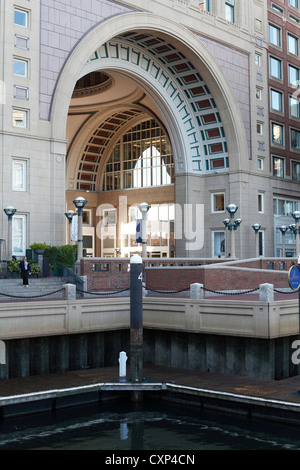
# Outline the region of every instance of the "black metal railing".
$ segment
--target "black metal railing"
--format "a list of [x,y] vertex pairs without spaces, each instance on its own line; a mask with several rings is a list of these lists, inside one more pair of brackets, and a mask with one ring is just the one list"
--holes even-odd
[[75,284],[76,286],[76,291],[80,294],[78,295],[83,296],[82,292],[84,287],[84,281],[76,274],[72,268],[67,267],[62,263],[58,262],[60,263],[56,263],[56,268],[57,276],[61,278],[67,283]]

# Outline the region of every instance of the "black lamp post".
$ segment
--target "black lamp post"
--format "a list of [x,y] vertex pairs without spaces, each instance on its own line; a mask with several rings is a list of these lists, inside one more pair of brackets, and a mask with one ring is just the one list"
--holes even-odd
[[77,240],[78,244],[77,259],[78,262],[83,255],[83,246],[82,225],[82,216],[83,210],[88,201],[86,200],[82,197],[77,197],[73,202],[78,210],[78,235]]
[[66,212],[65,215],[67,217],[69,224],[69,245],[71,245],[71,226],[73,217],[75,214],[76,213],[72,210],[70,210]]
[[13,206],[9,206],[4,209],[5,214],[8,216],[8,242],[7,255],[7,259],[11,259],[12,257],[12,220],[14,213],[15,215],[16,210]]
[[226,208],[226,209],[229,213],[230,217],[230,219],[225,219],[223,222],[225,226],[231,233],[231,247],[230,256],[234,258],[235,258],[235,236],[234,232],[237,230],[240,225],[242,221],[242,219],[237,219],[233,221],[234,216],[238,208],[239,207],[234,204],[229,204]]

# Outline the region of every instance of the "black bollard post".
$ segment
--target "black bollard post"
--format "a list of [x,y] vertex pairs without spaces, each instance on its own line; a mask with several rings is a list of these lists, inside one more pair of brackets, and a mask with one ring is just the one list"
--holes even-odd
[[[130,376],[132,382],[139,382],[143,380],[143,307],[142,302],[143,298],[142,291],[142,257],[135,255],[131,258],[130,265]],[[140,400],[142,394],[134,392],[133,396],[135,401]]]

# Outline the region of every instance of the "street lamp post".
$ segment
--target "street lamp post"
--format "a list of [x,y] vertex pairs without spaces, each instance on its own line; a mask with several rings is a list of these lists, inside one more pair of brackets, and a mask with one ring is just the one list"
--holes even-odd
[[283,225],[278,229],[281,231],[282,235],[282,252],[284,258],[285,256],[285,234],[288,228],[284,225]]
[[299,225],[300,215],[300,211],[294,211],[292,214],[293,219],[294,217],[295,223],[296,224],[290,224],[294,227],[292,229],[290,225],[290,227],[293,232],[296,236],[296,257],[300,256],[299,255]]
[[67,217],[69,224],[69,229],[68,227],[69,235],[68,233],[69,239],[69,244],[70,246],[72,242],[71,239],[71,226],[73,217],[75,214],[76,213],[72,210],[70,210],[66,212],[65,215]]
[[14,207],[10,206],[9,206],[3,210],[8,217],[8,239],[7,258],[8,260],[12,258],[12,220],[14,213],[15,215],[16,210]]
[[254,229],[255,233],[255,237],[256,251],[256,257],[259,257],[259,243],[258,234],[261,227],[261,225],[257,223],[256,223],[251,227]]
[[148,211],[151,207],[152,206],[144,202],[139,205],[139,210],[141,211],[142,215],[142,258],[146,258],[147,256],[147,215]]
[[83,253],[83,246],[82,225],[82,217],[83,209],[87,203],[87,199],[86,201],[83,197],[77,197],[73,202],[78,210],[78,234],[77,241],[78,245],[77,256],[77,261],[79,261],[81,257],[82,259]]
[[242,221],[241,219],[237,219],[233,221],[234,216],[238,208],[239,207],[234,204],[229,204],[226,208],[226,209],[229,213],[230,217],[230,219],[225,219],[223,222],[225,226],[231,233],[231,247],[230,256],[235,259],[235,236],[234,232],[237,230],[240,225]]

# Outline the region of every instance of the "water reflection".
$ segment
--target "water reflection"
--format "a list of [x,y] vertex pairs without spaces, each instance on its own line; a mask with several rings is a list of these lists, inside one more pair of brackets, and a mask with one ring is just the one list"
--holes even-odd
[[8,449],[93,450],[190,450],[261,450],[300,449],[299,429],[296,427],[256,420],[230,414],[217,413],[198,409],[176,407],[164,404],[141,404],[138,409],[129,402],[117,405],[95,405],[58,411],[54,414],[43,414],[4,420],[0,426],[0,450]]

